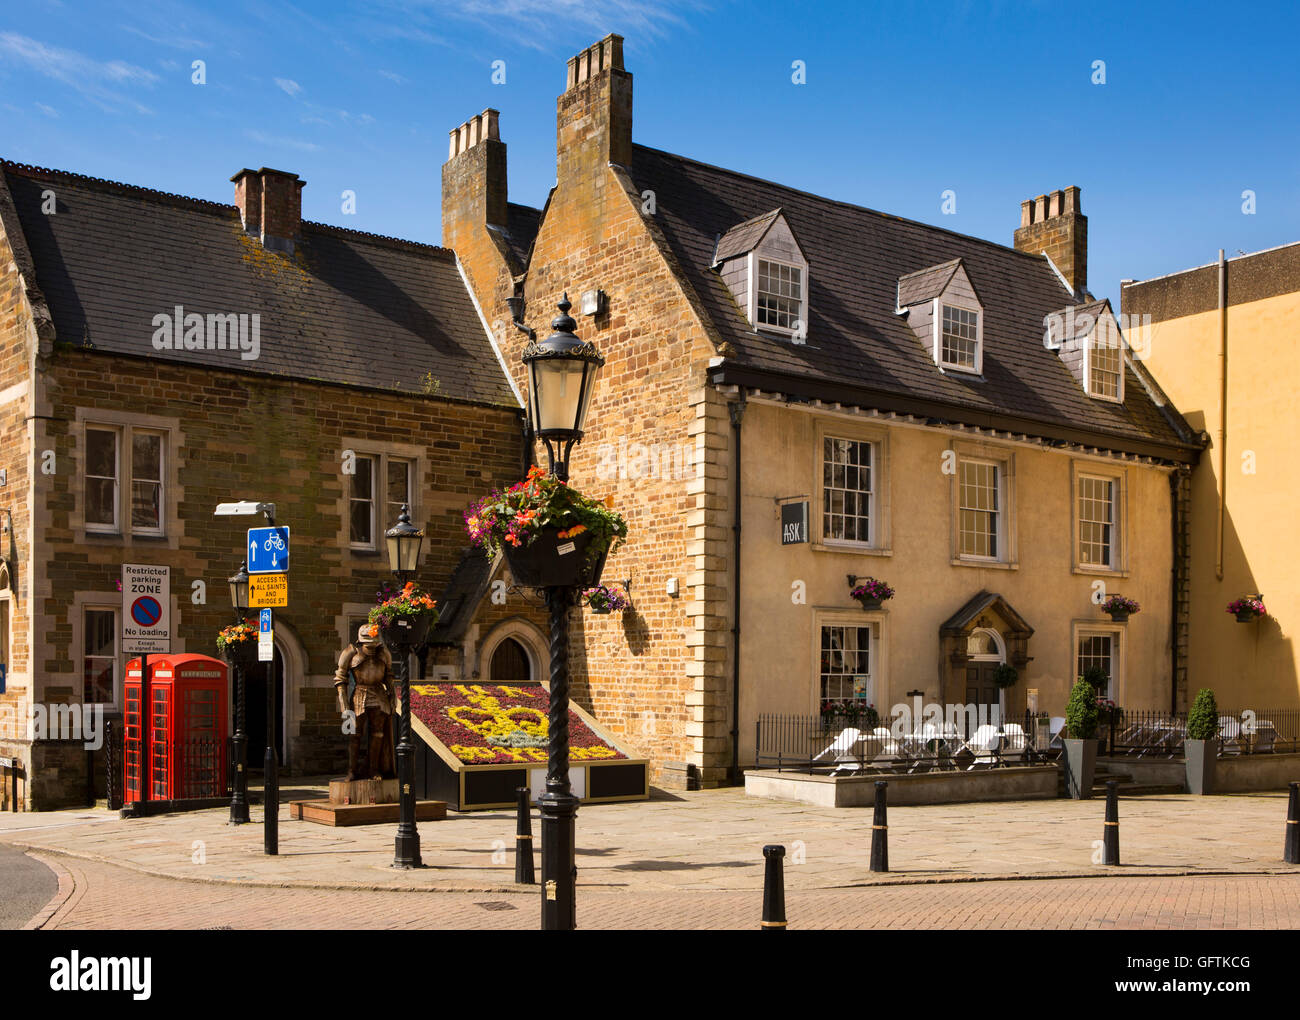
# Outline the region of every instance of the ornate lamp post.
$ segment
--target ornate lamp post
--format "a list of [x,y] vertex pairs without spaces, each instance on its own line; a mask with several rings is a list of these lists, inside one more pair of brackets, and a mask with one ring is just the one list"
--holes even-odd
[[[572,795],[569,776],[569,716],[568,613],[579,588],[567,585],[543,588],[550,615],[550,695],[548,719],[548,762],[545,793],[540,797],[542,854],[542,930],[573,930],[576,926],[575,818],[579,800]],[[558,306],[561,314],[552,321],[554,333],[544,341],[528,343],[522,355],[529,379],[528,415],[532,433],[545,443],[552,473],[561,480],[568,480],[568,461],[573,445],[582,438],[584,421],[598,375],[604,361],[592,343],[581,341],[573,332],[577,324],[568,313],[571,306],[566,294]]]
[[[243,671],[240,662],[232,656],[230,661],[234,674],[236,694],[236,713],[234,741],[235,774],[230,807],[230,824],[236,825],[250,822],[247,792],[246,750],[247,738],[245,731],[245,691]],[[245,562],[236,574],[228,579],[232,605],[236,614],[236,622],[243,622],[248,608],[249,598],[249,578]]]
[[[395,840],[394,868],[422,868],[419,837],[415,816],[415,795],[413,787],[414,748],[411,739],[411,702],[409,686],[409,657],[418,644],[423,643],[424,635],[399,632],[395,636],[386,638],[395,652],[395,678],[401,685],[400,735],[396,750],[399,785],[399,824]],[[404,586],[416,570],[424,532],[410,523],[408,506],[403,505],[397,524],[385,532],[390,568]]]

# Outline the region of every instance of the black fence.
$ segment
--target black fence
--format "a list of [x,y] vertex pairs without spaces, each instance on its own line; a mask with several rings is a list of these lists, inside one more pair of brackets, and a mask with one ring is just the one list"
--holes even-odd
[[[1179,758],[1183,757],[1187,725],[1187,713],[1121,710],[1104,720],[1099,736],[1104,743],[1104,753],[1119,756]],[[1239,712],[1221,711],[1218,720],[1219,757],[1271,753],[1292,753],[1300,751],[1300,710],[1246,710]]]
[[756,729],[756,763],[759,768],[837,775],[852,774],[903,774],[934,771],[962,771],[1041,763],[1060,754],[1060,741],[1052,739],[1049,719],[1025,714],[1014,719],[972,718],[964,713],[942,722],[923,722],[910,726],[859,714],[832,713],[815,716],[760,714]]

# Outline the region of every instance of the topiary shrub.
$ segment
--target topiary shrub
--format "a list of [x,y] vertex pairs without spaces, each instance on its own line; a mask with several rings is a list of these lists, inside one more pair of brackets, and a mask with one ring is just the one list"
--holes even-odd
[[1106,669],[1097,665],[1088,667],[1082,678],[1094,688],[1095,696],[1100,696],[1108,688],[1110,677]]
[[1013,666],[1004,663],[998,666],[993,675],[993,681],[998,688],[1002,689],[1006,689],[1014,685],[1018,680],[1018,672]]
[[1075,739],[1095,739],[1099,717],[1096,688],[1081,676],[1072,688],[1066,709],[1066,722],[1070,738]]
[[1188,717],[1186,736],[1190,740],[1209,740],[1217,737],[1219,729],[1219,712],[1216,700],[1212,689],[1202,688],[1196,695]]

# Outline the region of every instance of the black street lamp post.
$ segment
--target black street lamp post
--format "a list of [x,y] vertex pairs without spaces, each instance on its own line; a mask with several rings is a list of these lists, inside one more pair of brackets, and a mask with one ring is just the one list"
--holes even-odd
[[[548,717],[548,761],[545,793],[540,797],[542,861],[542,929],[568,931],[576,929],[576,881],[575,828],[578,799],[572,795],[569,774],[569,677],[568,614],[579,588],[566,585],[543,588],[550,617],[550,695]],[[531,341],[522,353],[529,380],[528,416],[532,433],[545,444],[552,474],[562,481],[568,480],[568,459],[573,446],[582,438],[584,421],[597,378],[604,361],[592,343],[581,341],[574,333],[577,323],[568,313],[571,306],[566,294],[558,306],[561,314],[552,321],[554,333],[543,342]]]
[[[416,822],[414,783],[414,748],[411,737],[411,706],[409,672],[409,659],[416,646],[399,638],[395,645],[395,678],[401,687],[400,735],[396,750],[399,785],[399,824],[395,840],[394,868],[418,868],[423,866],[420,849],[420,840]],[[397,524],[385,533],[391,570],[404,585],[416,571],[424,532],[410,523],[408,506],[403,506]]]
[[[233,753],[235,761],[235,771],[230,808],[230,824],[235,825],[249,823],[250,819],[247,795],[247,781],[246,758],[247,736],[245,730],[245,691],[243,671],[238,659],[232,655],[229,660],[234,674],[236,698],[236,725],[233,741]],[[229,578],[231,599],[236,615],[236,622],[243,623],[248,608],[249,594],[249,577],[245,563],[235,575]]]

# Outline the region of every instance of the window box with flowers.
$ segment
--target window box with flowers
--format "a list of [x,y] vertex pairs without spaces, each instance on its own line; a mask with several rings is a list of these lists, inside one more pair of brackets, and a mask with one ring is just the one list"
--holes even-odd
[[473,504],[465,514],[466,529],[473,544],[481,547],[491,556],[503,551],[516,584],[530,587],[597,586],[608,554],[618,548],[628,535],[626,521],[612,509],[612,496],[600,501],[586,496],[536,465],[524,480],[503,492],[495,492]]
[[893,598],[896,591],[886,583],[875,578],[867,577],[851,588],[850,597],[859,602],[865,611],[879,610],[883,602]]
[[216,644],[219,655],[233,667],[243,670],[251,668],[257,661],[258,636],[257,625],[251,620],[245,620],[222,629],[217,635]]
[[1113,623],[1126,622],[1130,615],[1140,611],[1140,605],[1137,601],[1118,594],[1111,594],[1100,604],[1102,610],[1111,616]]
[[1229,603],[1226,611],[1235,615],[1237,622],[1242,623],[1248,623],[1253,622],[1267,615],[1267,611],[1260,595],[1255,595],[1237,599]]

